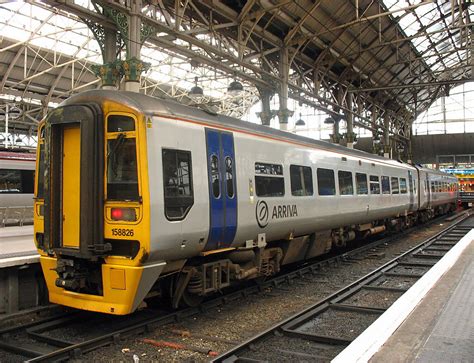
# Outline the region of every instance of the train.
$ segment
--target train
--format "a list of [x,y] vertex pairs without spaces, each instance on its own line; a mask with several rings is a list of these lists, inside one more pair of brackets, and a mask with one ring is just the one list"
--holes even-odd
[[72,96],[49,114],[40,125],[35,188],[35,239],[51,302],[79,309],[118,315],[129,314],[152,299],[169,302],[173,307],[197,305],[205,297],[240,282],[275,275],[285,265],[296,263],[327,253],[331,248],[344,246],[357,239],[388,231],[397,231],[456,209],[457,180],[450,175],[325,142],[216,114],[203,109],[127,91],[93,90]]
[[34,176],[36,163],[35,162],[36,154],[27,152],[4,151],[0,151],[0,208],[15,207],[33,207]]

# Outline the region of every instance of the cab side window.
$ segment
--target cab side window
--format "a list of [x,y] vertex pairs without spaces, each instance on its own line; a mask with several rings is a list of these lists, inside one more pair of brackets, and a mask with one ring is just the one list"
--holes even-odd
[[165,212],[167,220],[180,220],[184,219],[194,203],[193,192],[191,152],[182,150],[162,149],[163,171],[164,196]]

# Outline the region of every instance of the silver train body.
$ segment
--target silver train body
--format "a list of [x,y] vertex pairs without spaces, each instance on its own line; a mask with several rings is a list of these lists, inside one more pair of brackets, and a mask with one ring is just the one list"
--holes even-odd
[[[232,135],[235,154],[235,177],[237,221],[235,236],[230,244],[224,247],[239,248],[245,246],[248,241],[258,241],[259,236],[267,242],[292,239],[317,232],[328,232],[343,227],[358,226],[378,221],[403,217],[407,219],[423,215],[430,216],[454,208],[457,196],[457,179],[447,174],[319,141],[312,140],[287,133],[218,116],[212,116],[202,111],[171,103],[151,101],[160,108],[149,113],[154,126],[147,130],[149,167],[150,192],[152,224],[151,229],[152,258],[170,260],[193,257],[209,249],[208,242],[212,220],[212,195],[209,147],[206,143],[206,129],[215,129]],[[162,149],[190,150],[193,164],[192,175],[194,194],[194,202],[184,219],[177,221],[171,221],[164,217],[165,202],[164,197]],[[290,174],[290,165],[311,167],[312,195],[293,195]],[[370,190],[370,176],[379,176],[379,184],[383,176],[406,179],[407,193],[372,194]],[[255,177],[267,176],[271,178],[283,178],[284,195],[259,197]],[[319,195],[317,169],[334,170],[335,195]],[[349,195],[341,195],[338,179],[338,171],[351,172],[353,193]],[[281,166],[282,175],[264,174],[255,169],[258,164]],[[358,194],[356,188],[356,172],[367,175],[367,194]]]

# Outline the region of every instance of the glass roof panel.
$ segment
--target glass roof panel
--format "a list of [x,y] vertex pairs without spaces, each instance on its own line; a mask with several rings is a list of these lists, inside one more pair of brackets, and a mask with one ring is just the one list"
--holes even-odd
[[[103,62],[100,48],[91,31],[85,24],[74,16],[66,16],[49,11],[46,5],[39,3],[12,2],[0,5],[0,37],[10,38],[14,41],[29,41],[32,45],[41,47],[46,51],[53,51],[99,64]],[[218,99],[227,99],[227,87],[235,78],[218,71],[199,65],[191,68],[190,60],[174,53],[172,49],[163,49],[146,42],[142,48],[141,53],[142,60],[151,64],[150,70],[144,74],[148,81],[160,85],[168,84],[166,90],[171,88],[181,95],[195,85],[195,77],[198,77],[198,85],[203,88],[206,96]],[[94,10],[91,1],[86,0],[74,0],[76,4]],[[252,95],[257,92],[254,86],[241,81]],[[209,42],[213,41],[207,34],[203,34],[198,37]],[[176,45],[189,46],[186,42],[175,40]],[[200,53],[203,50],[195,50]],[[124,54],[120,54],[123,59]]]
[[[426,65],[433,67],[432,71],[445,71],[449,72],[449,69],[458,67],[462,63],[466,63],[469,58],[469,53],[462,44],[461,32],[459,26],[463,27],[469,20],[465,14],[472,15],[474,6],[464,2],[460,5],[456,2],[445,1],[441,2],[427,2],[423,3],[413,0],[398,1],[394,0],[383,0],[386,7],[391,11],[403,9],[408,7],[412,7],[395,15],[404,14],[395,18],[407,36],[412,36],[412,43],[422,56]],[[460,9],[461,5],[465,8]]]

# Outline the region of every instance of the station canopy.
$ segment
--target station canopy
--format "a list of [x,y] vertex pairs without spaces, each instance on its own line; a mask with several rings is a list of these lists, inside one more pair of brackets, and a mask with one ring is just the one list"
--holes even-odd
[[[289,97],[304,105],[330,113],[340,112],[348,107],[347,94],[354,94],[357,126],[372,127],[367,113],[372,106],[388,112],[399,120],[413,120],[416,115],[424,111],[440,96],[448,94],[453,85],[471,80],[472,74],[472,6],[469,1],[373,1],[247,0],[197,1],[160,0],[144,1],[140,16],[143,23],[154,27],[154,32],[143,44],[140,58],[152,66],[142,77],[141,91],[154,96],[170,97],[189,104],[188,91],[198,83],[205,95],[200,102],[210,104],[217,112],[241,118],[258,102],[262,90],[277,92],[281,86],[280,65],[284,48],[289,52]],[[105,6],[117,10],[125,9],[129,1],[77,1],[69,2],[45,0],[40,2],[0,2],[0,99],[4,100],[1,105],[0,120],[5,118],[5,104],[17,109],[10,119],[10,132],[33,135],[37,123],[47,108],[55,106],[71,94],[100,87],[100,81],[94,74],[90,66],[103,63],[101,49],[92,29],[84,21],[91,13],[102,15]],[[228,87],[234,79],[242,83],[244,91],[238,94],[229,94]],[[257,122],[256,116],[245,118]]]

